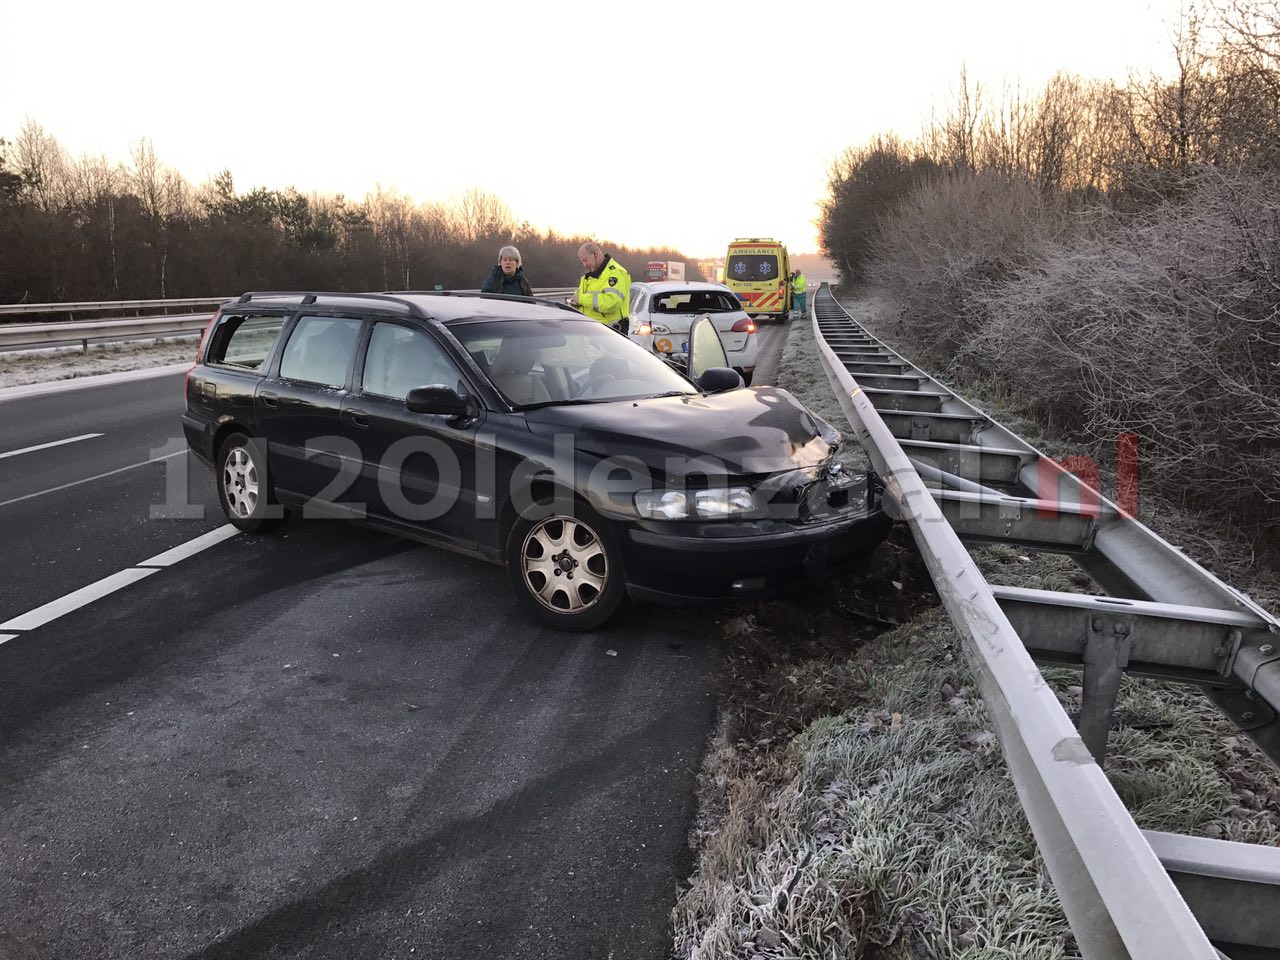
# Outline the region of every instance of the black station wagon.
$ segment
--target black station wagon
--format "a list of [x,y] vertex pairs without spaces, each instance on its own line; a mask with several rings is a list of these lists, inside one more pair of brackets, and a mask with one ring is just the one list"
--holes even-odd
[[559,303],[486,295],[251,293],[223,306],[210,323],[187,381],[184,432],[193,451],[214,470],[220,501],[231,523],[245,531],[264,530],[297,510],[305,516],[355,517],[393,532],[506,565],[518,600],[536,617],[563,630],[592,630],[613,615],[624,598],[684,602],[761,595],[869,552],[888,532],[872,478],[844,473],[834,456],[841,436],[783,389],[742,387],[709,320],[693,325],[686,375],[623,336]]

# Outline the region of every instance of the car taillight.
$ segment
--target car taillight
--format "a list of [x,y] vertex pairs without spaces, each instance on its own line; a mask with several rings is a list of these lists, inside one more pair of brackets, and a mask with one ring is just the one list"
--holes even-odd
[[633,332],[638,335],[650,335],[652,332],[652,327],[650,323],[646,322],[640,322],[637,327]]
[[735,322],[731,329],[733,332],[742,333],[753,334],[757,332],[755,321],[748,317]]
[[189,398],[189,383],[191,374],[199,363],[203,355],[206,342],[213,327],[216,323],[220,316],[221,310],[220,306],[214,313],[201,336],[197,350],[197,354],[191,368],[188,369],[184,381],[184,396]]

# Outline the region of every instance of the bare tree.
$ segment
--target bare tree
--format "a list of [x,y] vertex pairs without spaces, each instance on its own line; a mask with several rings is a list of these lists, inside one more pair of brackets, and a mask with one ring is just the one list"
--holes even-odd
[[471,188],[453,207],[460,238],[465,242],[470,243],[497,238],[507,239],[511,237],[516,227],[516,221],[509,207],[498,197],[477,188]]
[[167,272],[173,224],[191,210],[191,189],[181,175],[158,160],[152,142],[145,138],[132,148],[133,167],[129,174],[131,183],[140,202],[148,223],[159,297],[163,299],[167,294]]
[[38,208],[47,213],[61,209],[66,200],[66,153],[53,137],[45,132],[40,124],[28,118],[21,127],[13,145],[14,155],[18,170]]
[[84,155],[68,167],[68,200],[70,209],[76,217],[81,230],[88,227],[99,217],[104,218],[109,260],[110,285],[111,297],[121,299],[119,255],[117,247],[116,219],[118,199],[128,181],[128,173],[118,164],[111,164],[103,154],[95,157]]

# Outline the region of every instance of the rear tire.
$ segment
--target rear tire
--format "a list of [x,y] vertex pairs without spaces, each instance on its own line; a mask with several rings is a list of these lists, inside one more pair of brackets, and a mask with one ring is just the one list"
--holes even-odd
[[249,532],[265,531],[281,524],[286,518],[285,511],[276,500],[268,471],[265,441],[238,432],[226,438],[219,450],[217,459],[216,480],[220,504],[229,522],[242,531]]
[[575,497],[570,510],[562,511],[559,504],[546,504],[531,517],[519,516],[511,527],[506,543],[505,558],[511,586],[522,606],[542,623],[562,631],[579,632],[597,629],[616,614],[626,594],[620,554],[606,521]]

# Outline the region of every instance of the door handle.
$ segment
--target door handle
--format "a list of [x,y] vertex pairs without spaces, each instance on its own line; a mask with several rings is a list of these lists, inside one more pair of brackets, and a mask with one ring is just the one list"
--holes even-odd
[[364,411],[356,410],[345,411],[350,422],[356,426],[363,428],[368,428],[369,424],[368,417]]
[[275,393],[267,392],[259,393],[259,397],[263,404],[265,406],[274,408],[278,406],[278,397]]

